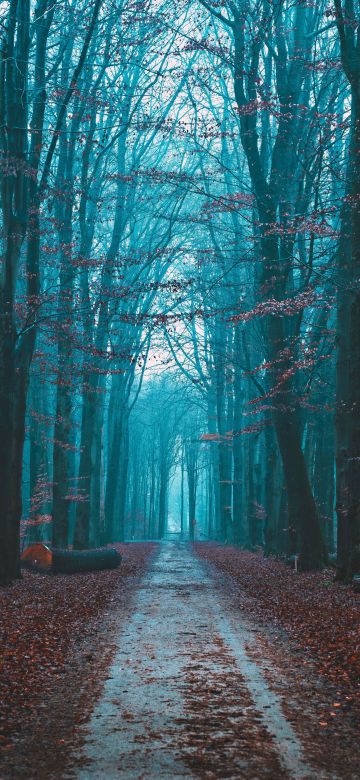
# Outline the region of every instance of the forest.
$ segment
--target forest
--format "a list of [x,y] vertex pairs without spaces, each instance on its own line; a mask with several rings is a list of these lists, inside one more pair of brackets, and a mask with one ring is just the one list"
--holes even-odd
[[0,573],[4,585],[19,576],[19,554],[28,541],[47,540],[56,548],[86,549],[129,538],[162,539],[170,527],[186,534],[265,550],[265,554],[298,555],[303,569],[319,569],[336,553],[338,577],[349,580],[360,570],[360,325],[359,6],[353,2],[252,1],[158,0],[100,0],[85,2],[13,0],[1,3],[1,234]]
[[360,1],[356,0],[4,0],[0,1],[0,747],[7,780],[183,778],[269,780],[355,780],[359,777],[360,407]]

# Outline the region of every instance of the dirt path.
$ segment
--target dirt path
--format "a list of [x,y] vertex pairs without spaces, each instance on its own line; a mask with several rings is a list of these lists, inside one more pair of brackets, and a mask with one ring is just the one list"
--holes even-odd
[[337,777],[328,773],[323,775],[309,766],[301,744],[290,723],[285,719],[279,697],[269,688],[262,670],[247,651],[255,640],[250,624],[228,605],[225,592],[219,588],[206,567],[186,545],[167,543],[162,545],[139,589],[133,614],[119,637],[118,649],[101,697],[96,706],[86,731],[83,751],[76,774],[78,780],[97,778],[160,779],[197,778],[293,778]]

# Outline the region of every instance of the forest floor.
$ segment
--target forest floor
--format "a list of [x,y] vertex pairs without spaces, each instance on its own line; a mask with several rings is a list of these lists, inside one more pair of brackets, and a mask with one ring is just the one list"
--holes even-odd
[[121,625],[129,618],[136,589],[156,545],[148,544],[115,545],[123,557],[121,565],[117,570],[83,574],[50,576],[25,570],[22,579],[0,593],[0,780],[58,780],[71,762],[72,753],[79,745],[79,728],[89,718],[96,697],[100,694],[108,669],[117,646],[116,641]]
[[234,547],[207,543],[195,543],[195,550],[211,572],[217,587],[228,593],[229,603],[254,627],[254,641],[247,646],[247,652],[260,666],[268,684],[280,697],[283,711],[302,743],[309,761],[315,770],[311,777],[339,778],[343,780],[360,777],[360,597],[350,586],[334,581],[334,569],[328,569],[315,573],[296,573],[280,561]]
[[198,778],[246,778],[250,780],[293,778],[359,779],[359,632],[360,598],[348,587],[332,583],[333,572],[297,575],[275,560],[215,544],[196,544],[193,550],[186,544],[166,543],[157,547],[155,556],[151,545],[133,544],[124,547],[126,557],[118,571],[68,577],[49,577],[26,573],[24,580],[1,594],[5,652],[1,677],[1,719],[4,768],[0,778],[19,780],[122,778],[126,780]]

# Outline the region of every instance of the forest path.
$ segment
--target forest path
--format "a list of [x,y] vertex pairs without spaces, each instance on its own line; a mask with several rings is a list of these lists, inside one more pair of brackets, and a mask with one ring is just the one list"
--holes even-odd
[[283,713],[278,696],[270,689],[260,668],[246,650],[255,641],[252,629],[238,610],[234,611],[206,565],[199,560],[185,544],[168,542],[160,545],[159,552],[141,583],[136,597],[132,616],[120,633],[117,651],[101,696],[95,707],[86,731],[80,767],[75,773],[78,780],[98,778],[125,778],[129,780],[195,778],[280,778],[313,778],[322,776],[308,767],[298,738]]

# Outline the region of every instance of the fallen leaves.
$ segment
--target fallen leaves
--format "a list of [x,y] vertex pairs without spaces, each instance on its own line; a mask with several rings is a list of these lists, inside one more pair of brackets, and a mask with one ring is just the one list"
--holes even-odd
[[286,631],[304,653],[304,663],[315,663],[318,672],[331,680],[337,687],[341,686],[344,693],[354,697],[360,693],[360,598],[349,586],[333,581],[332,572],[328,571],[296,574],[276,558],[264,558],[261,553],[254,553],[231,546],[224,546],[208,543],[195,543],[195,549],[198,555],[213,563],[224,573],[234,578],[243,596],[250,596],[252,601],[242,603],[244,608],[257,613],[258,618],[274,623]]
[[360,599],[349,586],[333,581],[333,572],[329,570],[319,573],[296,574],[277,559],[264,559],[261,554],[243,551],[235,547],[206,543],[196,543],[196,553],[211,566],[210,572],[222,590],[233,616],[239,613],[239,619],[248,621],[253,633],[253,640],[246,648],[248,655],[259,665],[270,688],[281,698],[283,712],[302,741],[308,758],[315,771],[314,776],[335,777],[350,780],[357,778],[360,757],[359,736],[360,713],[359,634]]
[[185,642],[183,651],[186,661],[181,687],[184,700],[184,715],[177,720],[181,742],[182,755],[195,777],[208,779],[245,777],[257,779],[271,777],[280,779],[287,776],[281,767],[273,740],[256,710],[245,681],[238,668],[231,652],[220,635],[214,634],[210,637],[199,629],[195,640],[190,638]]
[[[25,571],[23,579],[0,593],[1,616],[0,653],[0,752],[6,757],[9,768],[9,777],[51,777],[50,766],[46,767],[46,761],[52,762],[51,751],[66,750],[69,734],[82,719],[82,713],[74,711],[93,668],[95,673],[99,659],[92,645],[100,642],[103,621],[115,614],[119,601],[124,603],[130,599],[136,583],[145,568],[154,546],[150,544],[118,545],[123,558],[120,569],[80,574],[51,576]],[[39,768],[26,753],[29,767],[21,767],[21,754],[25,744],[29,744],[31,750],[37,746],[37,760],[45,764]],[[76,688],[63,696],[62,692],[71,682]],[[39,734],[45,722],[47,730],[46,739],[43,732],[39,745]],[[107,653],[111,646],[107,641]],[[61,733],[62,724],[66,734]]]

